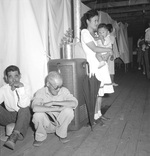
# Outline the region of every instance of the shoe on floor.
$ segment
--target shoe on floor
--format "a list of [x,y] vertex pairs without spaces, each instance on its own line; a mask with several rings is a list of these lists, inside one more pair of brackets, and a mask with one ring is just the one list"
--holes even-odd
[[66,143],[70,141],[71,140],[67,139],[67,137],[65,138],[59,138],[62,143]]
[[101,126],[105,126],[105,125],[104,121],[100,118],[99,119],[94,121],[94,123]]
[[100,110],[98,111],[99,119],[102,115],[102,114]]
[[40,141],[34,140],[33,145],[33,146],[38,147],[42,145],[44,141]]
[[38,147],[42,145],[44,141],[40,141],[34,140],[33,145],[33,146]]
[[101,119],[105,121],[111,120],[110,119],[110,118],[103,116],[101,116]]
[[100,118],[99,114],[97,113],[94,114],[94,119],[97,120]]
[[17,132],[13,132],[9,137],[5,143],[4,146],[5,146],[13,150],[14,150],[15,146],[16,143],[19,137],[19,133]]
[[100,127],[101,126],[105,126],[104,122],[100,119],[99,122]]

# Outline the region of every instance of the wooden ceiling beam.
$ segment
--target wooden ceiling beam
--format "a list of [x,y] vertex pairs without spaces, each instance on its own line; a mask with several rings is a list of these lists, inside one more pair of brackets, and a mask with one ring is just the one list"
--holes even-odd
[[112,17],[111,18],[115,17],[116,18],[120,18],[118,17],[122,18],[126,17],[130,18],[131,17],[135,17],[136,16],[137,17],[138,15],[139,18],[143,16],[147,16],[146,15],[150,17],[150,11],[146,12],[142,13],[144,12],[139,12],[133,13],[134,12],[129,13],[125,13],[115,14],[108,14]]
[[[121,22],[130,23],[136,24],[134,23],[139,22],[143,22],[143,20],[150,20],[149,17],[149,15],[147,15],[145,16],[141,17],[135,16],[130,17],[132,16],[129,17],[116,17],[118,18],[113,17],[111,18],[118,22],[123,21]],[[133,21],[134,21],[134,22],[133,23]]]
[[107,8],[105,9],[110,8],[119,7],[128,6],[132,6],[146,4],[144,5],[149,4],[150,4],[150,1],[148,0],[135,0],[137,1],[133,0],[135,1],[127,1],[113,2],[100,3],[100,0],[99,2],[97,1],[87,3],[86,5],[90,7],[90,8],[97,9],[102,9]]
[[99,10],[102,11],[107,12],[109,15],[109,13],[114,14],[124,13],[133,12],[137,12],[145,10],[143,11],[149,11],[150,9],[150,4],[146,4],[148,5],[141,5],[143,6],[139,5],[141,6],[137,5],[139,6],[129,7],[123,7],[117,8],[103,9]]

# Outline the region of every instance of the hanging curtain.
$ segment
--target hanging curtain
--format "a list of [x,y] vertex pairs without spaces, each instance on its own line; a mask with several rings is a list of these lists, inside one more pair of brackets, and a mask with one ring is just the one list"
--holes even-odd
[[118,22],[119,27],[118,40],[118,44],[120,53],[120,57],[126,65],[128,63],[130,62],[129,55],[129,47],[127,33],[127,26],[120,22],[119,24]]
[[60,57],[60,46],[61,40],[66,32],[69,28],[72,28],[71,23],[72,22],[71,19],[72,19],[71,14],[71,0],[48,0],[48,6],[49,24],[49,36],[50,50],[50,54],[52,59],[59,59]]
[[0,51],[1,49],[0,56],[0,86],[2,86],[4,82],[3,79],[3,72],[6,67],[10,65],[16,65],[20,68],[22,75],[22,80],[30,85],[32,89],[32,94],[40,88],[44,86],[44,80],[47,73],[47,63],[48,59],[47,55],[49,55],[53,58],[59,58],[59,44],[62,37],[64,33],[71,25],[71,0],[11,0],[0,0]]

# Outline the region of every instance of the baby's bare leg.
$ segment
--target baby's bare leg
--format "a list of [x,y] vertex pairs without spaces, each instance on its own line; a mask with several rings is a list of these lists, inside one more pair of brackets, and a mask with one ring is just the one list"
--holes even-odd
[[96,54],[96,58],[98,59],[99,63],[98,69],[99,68],[100,68],[104,66],[105,64],[105,62],[102,58],[101,54],[97,53],[99,54]]
[[96,58],[97,58],[99,62],[103,61],[102,57],[100,53],[96,53]]

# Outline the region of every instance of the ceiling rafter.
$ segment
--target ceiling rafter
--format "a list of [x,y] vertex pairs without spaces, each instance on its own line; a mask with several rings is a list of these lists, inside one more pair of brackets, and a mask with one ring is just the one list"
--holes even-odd
[[[94,1],[90,0],[91,1],[87,1],[89,2],[87,3],[90,8],[93,8],[93,4],[95,8],[95,9],[99,9],[110,8],[118,7],[129,6],[141,5],[145,4],[149,4],[150,2],[149,0],[130,0],[115,2],[111,2],[109,1],[105,3],[101,3],[101,0]],[[81,1],[84,2],[84,1],[85,0]]]
[[124,7],[114,8],[116,7],[112,8],[106,8],[108,9],[105,8],[99,10],[103,11],[106,11],[108,13],[115,14],[116,13],[117,14],[121,12],[122,13],[135,12],[144,11],[142,10],[149,11],[150,9],[150,4],[145,5],[147,6],[144,5],[140,6],[142,5],[138,5],[133,7],[126,6],[128,7]]

